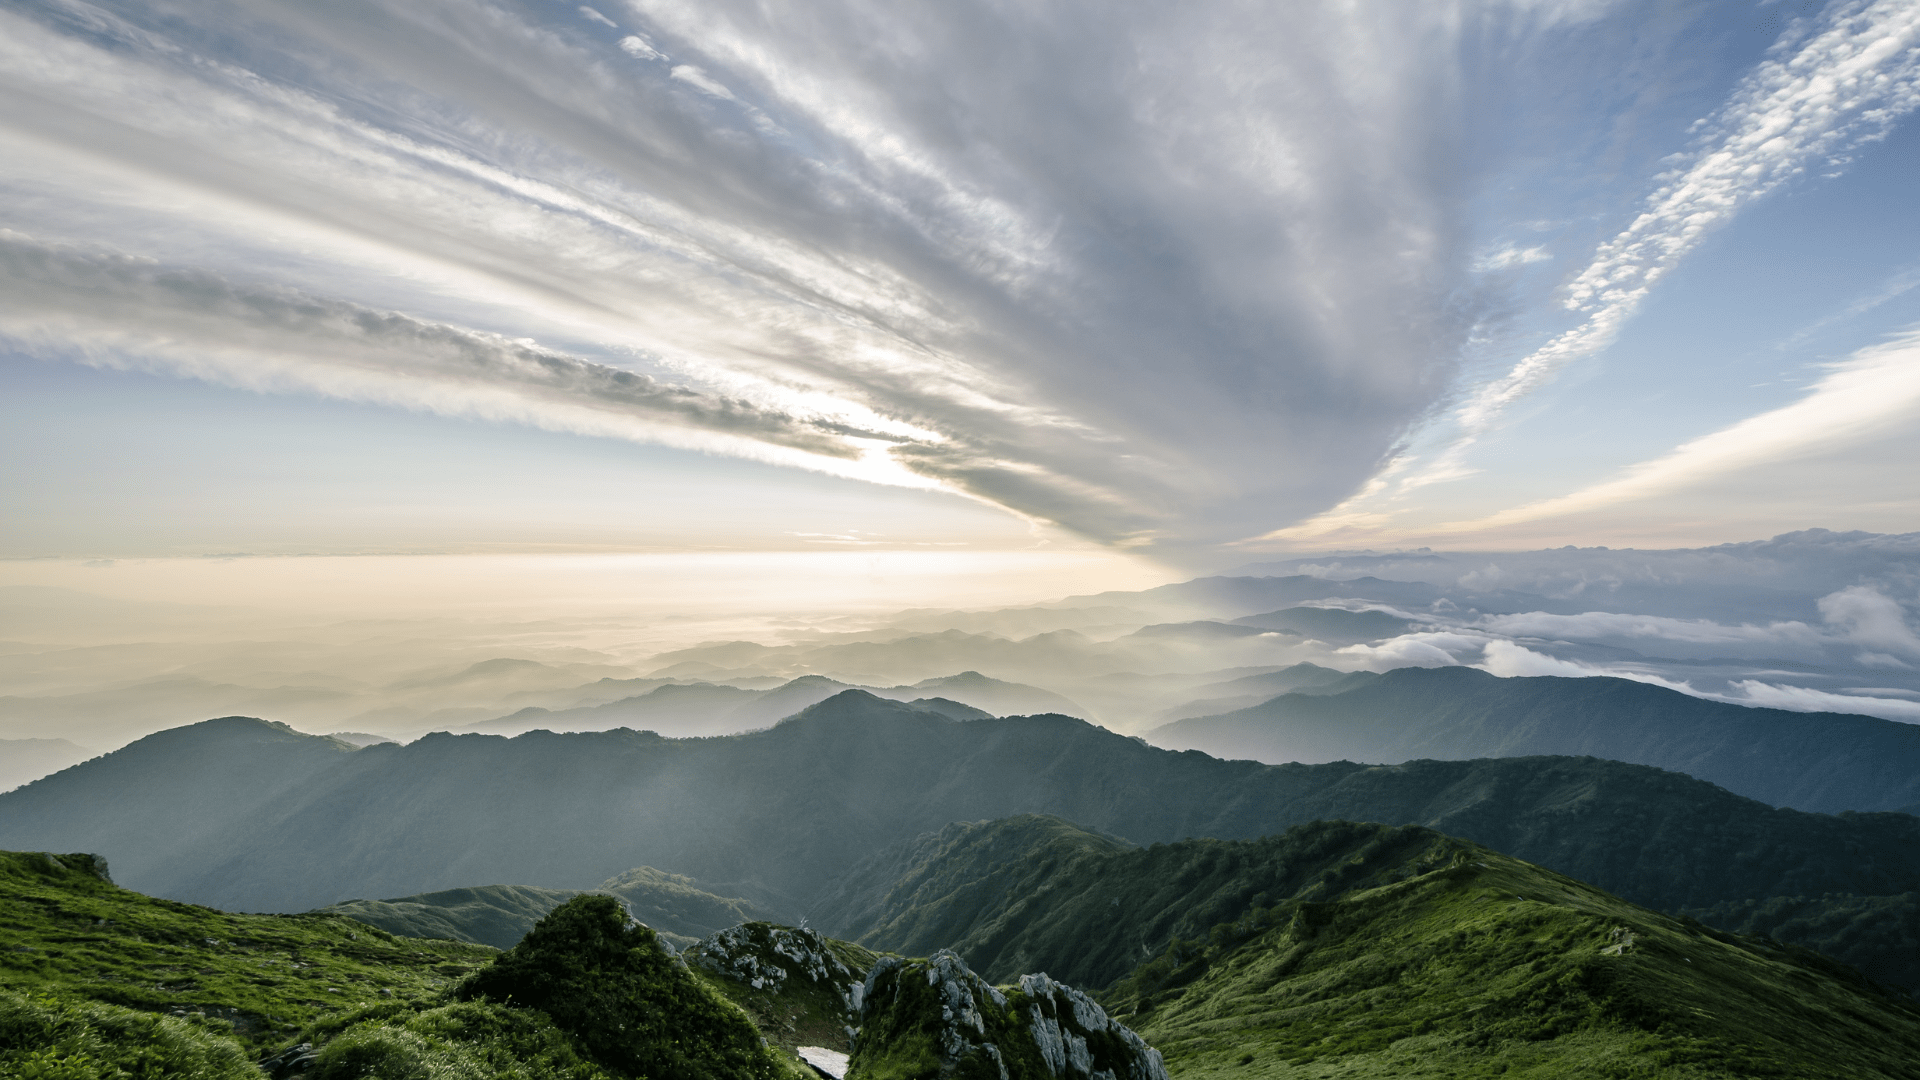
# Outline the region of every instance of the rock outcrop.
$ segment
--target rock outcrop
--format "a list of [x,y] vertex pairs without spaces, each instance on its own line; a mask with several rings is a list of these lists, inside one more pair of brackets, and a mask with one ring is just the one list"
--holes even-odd
[[789,981],[799,981],[831,992],[841,999],[850,1015],[859,1012],[864,988],[862,977],[837,957],[825,938],[810,929],[785,927],[763,922],[751,922],[721,930],[689,948],[685,957],[690,963],[757,990],[778,994],[788,989]]
[[1015,987],[999,988],[986,983],[953,952],[942,950],[923,962],[883,957],[867,975],[848,1079],[880,1075],[927,1080],[1169,1080],[1160,1055],[1132,1031],[1111,1019],[1093,999],[1040,973],[1022,976]]

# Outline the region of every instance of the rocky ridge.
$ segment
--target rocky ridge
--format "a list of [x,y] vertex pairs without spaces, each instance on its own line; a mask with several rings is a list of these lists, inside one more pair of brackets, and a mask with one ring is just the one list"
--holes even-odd
[[848,1080],[874,1075],[971,1080],[1169,1080],[1160,1054],[1085,994],[1041,974],[1023,975],[1015,986],[999,989],[975,974],[956,953],[941,949],[923,962],[882,956],[864,982],[859,1027],[855,1035]]

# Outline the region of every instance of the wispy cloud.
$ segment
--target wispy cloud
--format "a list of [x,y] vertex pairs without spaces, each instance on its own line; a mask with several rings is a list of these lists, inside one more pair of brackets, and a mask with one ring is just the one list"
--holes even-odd
[[209,271],[164,267],[146,259],[49,247],[0,230],[0,335],[29,351],[110,366],[140,365],[256,390],[305,392],[488,419],[517,421],[555,430],[709,449],[885,479],[856,465],[868,446],[899,441],[900,436],[851,428],[831,418],[802,417],[585,360],[535,344],[283,289],[239,286]]
[[1658,280],[1743,207],[1851,145],[1883,136],[1893,121],[1920,105],[1920,9],[1905,0],[1834,4],[1824,23],[1798,39],[1784,38],[1774,56],[1745,78],[1724,107],[1699,123],[1701,148],[1682,160],[1647,199],[1644,210],[1621,232],[1599,247],[1592,261],[1567,286],[1566,306],[1587,315],[1585,321],[1524,358],[1504,376],[1475,392],[1458,412],[1457,421],[1467,440],[1489,429],[1509,405],[1538,388],[1568,364],[1607,346]]
[[[1831,4],[1818,19],[1790,25],[1768,58],[1745,77],[1722,107],[1694,125],[1698,147],[1674,160],[1631,223],[1601,246],[1565,289],[1564,306],[1581,316],[1579,323],[1530,352],[1503,374],[1467,391],[1458,407],[1429,423],[1421,451],[1400,453],[1356,494],[1310,520],[1257,539],[1299,540],[1350,530],[1390,529],[1399,500],[1418,489],[1473,474],[1467,453],[1518,403],[1553,380],[1565,368],[1608,347],[1661,279],[1713,232],[1754,201],[1811,170],[1840,168],[1849,149],[1884,136],[1894,122],[1920,105],[1920,9],[1904,0],[1854,0]],[[1482,257],[1476,268],[1493,271],[1514,265],[1528,254],[1510,245]]]
[[1614,478],[1564,495],[1512,508],[1481,518],[1432,526],[1434,533],[1464,533],[1600,509],[1671,492],[1719,477],[1809,453],[1858,443],[1920,418],[1920,330],[1872,348],[1831,366],[1801,399],[1682,444],[1666,455],[1631,466]]

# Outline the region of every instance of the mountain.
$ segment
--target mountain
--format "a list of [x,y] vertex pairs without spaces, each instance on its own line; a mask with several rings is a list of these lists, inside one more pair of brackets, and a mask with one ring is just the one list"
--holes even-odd
[[1920,726],[1848,714],[1790,712],[1708,701],[1649,684],[1614,678],[1498,677],[1466,667],[1398,669],[1332,696],[1291,693],[1224,715],[1175,721],[1146,733],[1155,745],[1269,762],[1402,761],[1420,758],[1459,759],[1537,755],[1593,755],[1686,773],[1769,804],[1830,813],[1846,810],[1897,810],[1920,801]]
[[588,892],[611,895],[623,902],[631,914],[674,945],[685,948],[723,928],[765,917],[746,900],[715,895],[699,888],[692,879],[640,866],[609,879],[593,890],[562,890],[506,885],[461,888],[386,900],[349,900],[319,909],[317,913],[347,916],[400,936],[450,939],[510,949],[541,919],[573,897]]
[[518,943],[542,917],[582,892],[574,890],[554,890],[523,886],[494,885],[447,890],[388,900],[351,900],[317,909],[316,914],[343,916],[401,937],[442,939],[507,949]]
[[1277,611],[1243,617],[1233,620],[1233,624],[1268,630],[1290,632],[1340,645],[1356,644],[1400,635],[1414,624],[1411,620],[1376,610],[1349,611],[1344,609],[1316,607],[1293,607]]
[[1790,945],[1723,933],[1631,905],[1586,884],[1428,829],[1322,821],[1251,841],[1194,840],[1135,849],[1051,818],[1026,817],[951,827],[924,840],[864,941],[914,950],[949,931],[954,956],[995,982],[1034,968],[1067,973],[1160,1051],[1174,1075],[1376,1076],[1517,1075],[1912,1077],[1920,1038],[1920,1005],[1873,985],[1857,972]]
[[[1108,1008],[1161,1051],[1170,1070],[1186,1080],[1248,1076],[1587,1076],[1788,1077],[1892,1080],[1920,1075],[1920,1005],[1875,986],[1853,970],[1791,946],[1718,932],[1628,904],[1594,887],[1493,851],[1419,830],[1382,830],[1372,843],[1381,855],[1345,864],[1291,897],[1250,898],[1239,916],[1172,945],[1100,995]],[[1132,853],[1114,859],[1112,887],[1125,889],[1132,881]]]
[[928,692],[981,709],[994,716],[1026,715],[1048,713],[1085,717],[1087,711],[1067,698],[1042,688],[990,678],[976,671],[964,671],[955,675],[923,680],[908,687],[895,687],[880,696],[903,698],[907,691]]
[[0,791],[10,790],[91,758],[93,753],[64,739],[0,739]]
[[1920,890],[1920,819],[1900,814],[1821,815],[1771,808],[1677,773],[1583,757],[1273,766],[1163,750],[1066,716],[957,720],[849,690],[769,729],[720,739],[672,740],[633,731],[502,736],[444,734],[357,749],[258,721],[219,721],[164,733],[0,797],[0,847],[100,851],[125,869],[123,880],[159,895],[235,909],[302,911],[357,896],[405,896],[491,881],[585,890],[632,866],[657,866],[773,911],[802,911],[872,853],[956,822],[1047,812],[1140,845],[1191,837],[1254,838],[1319,818],[1419,824],[1484,843],[1662,910],[1711,905],[1725,900],[1843,892],[1878,896]]
[[1686,910],[1684,914],[1709,925],[1740,934],[1758,936],[1808,948],[1848,964],[1879,981],[1920,996],[1920,891],[1890,896],[1863,896],[1836,894],[1727,901],[1713,906]]
[[[212,1061],[237,1060],[233,1075],[259,1077],[249,1063],[262,1052],[290,1043],[302,1029],[337,1009],[362,1008],[383,1000],[408,1003],[431,997],[441,987],[491,961],[495,950],[463,943],[398,938],[338,915],[238,915],[149,897],[112,884],[105,862],[93,856],[0,852],[0,927],[9,946],[0,956],[0,992],[27,989],[104,1004],[93,1025],[141,1043],[171,1041]],[[86,1008],[57,1008],[43,1021],[56,1031],[83,1020]],[[6,1038],[27,1032],[0,1021],[0,1075],[21,1075],[6,1066]],[[0,996],[0,1015],[15,1022],[24,1009]],[[146,1030],[141,1017],[170,1019]],[[174,1018],[204,1017],[192,1027]],[[76,1072],[62,1075],[114,1075]]]
[[[766,727],[855,686],[819,675],[807,675],[761,690],[700,682],[664,684],[644,694],[600,704],[555,711],[532,707],[507,716],[465,726],[462,731],[511,735],[539,729],[554,731],[597,731],[628,727],[678,738],[726,735]],[[1052,710],[1057,707],[1078,710],[1071,701],[1038,688],[991,679],[972,671],[891,688],[858,687],[881,697],[903,701],[942,700],[982,714],[995,715]]]
[[[1052,816],[1028,815],[997,821],[955,824],[913,843],[906,871],[865,903],[850,904],[831,928],[871,948],[916,956],[949,947],[989,979],[1004,981],[1026,970],[1046,970],[1071,983],[1097,988],[1112,984],[1178,939],[1205,937],[1213,925],[1234,921],[1251,907],[1327,893],[1327,882],[1353,877],[1356,866],[1375,876],[1413,873],[1408,867],[1439,865],[1470,846],[1424,829],[1321,821],[1248,841],[1191,840],[1142,848],[1092,833]],[[854,876],[848,899],[859,898],[861,874]]]
[[1163,723],[1194,717],[1213,716],[1263,703],[1279,695],[1290,693],[1326,694],[1343,692],[1377,677],[1373,672],[1345,672],[1304,662],[1280,669],[1200,685],[1189,690],[1195,699],[1162,712],[1156,719]]
[[[90,850],[107,853],[126,882],[165,881],[200,839],[235,823],[253,820],[321,773],[358,752],[356,746],[327,737],[307,735],[282,724],[243,717],[225,717],[156,733],[115,751],[0,796],[0,836],[45,838],[0,845],[19,849]],[[62,839],[82,837],[87,843],[64,843]]]

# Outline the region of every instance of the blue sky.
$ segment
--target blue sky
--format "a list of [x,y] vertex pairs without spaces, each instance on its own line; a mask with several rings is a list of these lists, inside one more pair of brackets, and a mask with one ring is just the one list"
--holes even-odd
[[1675,546],[1750,539],[1807,527],[1913,532],[1920,459],[1920,134],[1920,5],[1891,2],[1194,4],[517,3],[45,3],[0,4],[0,434],[7,460],[0,555],[83,557],[299,552],[1106,548],[1200,566],[1331,547]]

